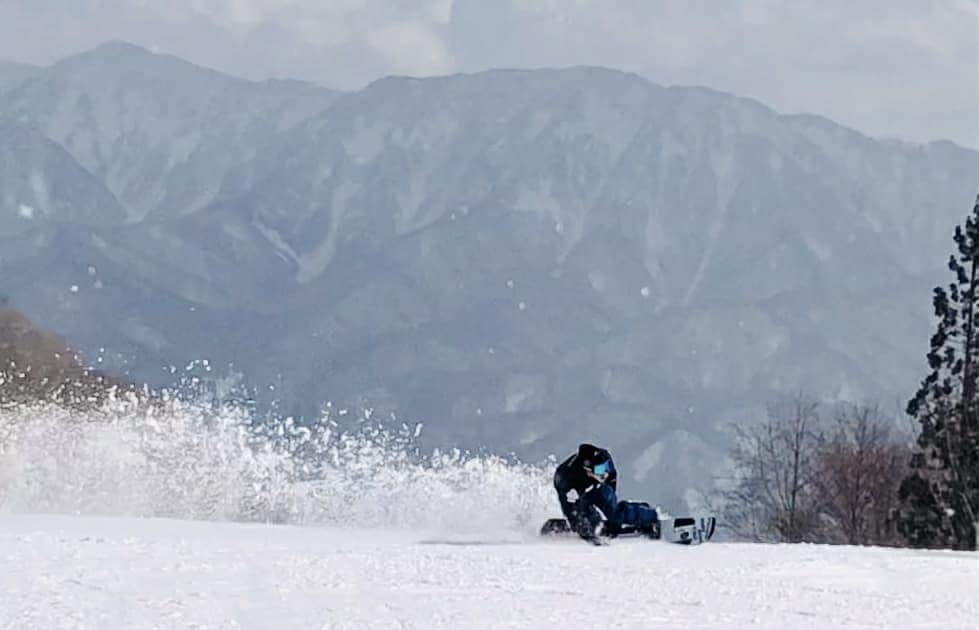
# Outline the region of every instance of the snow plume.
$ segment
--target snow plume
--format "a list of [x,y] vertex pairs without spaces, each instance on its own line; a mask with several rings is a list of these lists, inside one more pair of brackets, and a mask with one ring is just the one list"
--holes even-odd
[[301,426],[288,419],[257,422],[241,407],[172,401],[151,405],[115,400],[97,411],[81,412],[45,405],[0,409],[0,512],[50,512],[211,520],[230,520],[393,528],[444,532],[531,531],[552,511],[553,495],[547,469],[500,458],[457,451],[421,454],[414,445],[418,430],[401,425],[396,430],[373,424],[354,432],[341,431],[328,413],[314,423]]

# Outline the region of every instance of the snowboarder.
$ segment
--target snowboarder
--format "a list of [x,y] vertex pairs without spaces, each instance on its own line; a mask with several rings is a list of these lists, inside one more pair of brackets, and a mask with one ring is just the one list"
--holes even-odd
[[606,536],[614,536],[627,531],[637,531],[652,537],[659,537],[658,512],[647,503],[626,501],[618,501],[616,494],[617,474],[610,454],[607,450],[586,443],[580,445],[577,451],[558,466],[554,476],[554,484],[562,510],[571,529],[588,541],[597,542]]

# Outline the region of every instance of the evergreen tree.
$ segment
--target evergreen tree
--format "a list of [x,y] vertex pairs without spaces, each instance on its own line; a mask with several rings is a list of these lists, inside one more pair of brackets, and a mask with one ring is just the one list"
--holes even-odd
[[964,227],[957,226],[954,238],[958,250],[950,256],[949,267],[956,279],[945,289],[938,287],[934,290],[933,306],[938,323],[927,358],[931,371],[906,409],[920,424],[919,447],[912,459],[910,475],[902,482],[899,492],[901,504],[897,525],[901,534],[914,546],[976,549],[979,526],[979,401],[976,396],[979,377],[979,336],[976,318],[979,299],[979,197]]

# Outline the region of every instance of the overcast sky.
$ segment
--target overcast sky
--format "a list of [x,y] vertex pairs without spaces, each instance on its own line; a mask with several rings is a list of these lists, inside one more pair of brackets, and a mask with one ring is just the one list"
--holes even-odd
[[704,85],[757,99],[783,112],[813,111],[873,135],[918,140],[945,138],[973,147],[979,146],[979,0],[0,0],[0,58],[43,65],[111,39],[121,39],[247,78],[290,77],[316,81],[332,87],[354,89],[387,74],[426,76],[501,67],[596,65],[636,72],[660,84]]

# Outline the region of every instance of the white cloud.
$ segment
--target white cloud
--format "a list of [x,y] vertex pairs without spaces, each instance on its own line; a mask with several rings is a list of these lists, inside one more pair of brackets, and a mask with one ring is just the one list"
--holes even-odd
[[[171,19],[193,14],[236,36],[241,45],[250,46],[263,39],[262,32],[277,32],[283,46],[323,59],[333,58],[337,64],[353,66],[340,74],[340,80],[331,80],[330,75],[306,77],[343,87],[365,83],[384,74],[407,74],[427,76],[449,72],[454,69],[452,57],[440,32],[450,20],[452,0],[170,0],[159,8]],[[292,56],[287,52],[277,51],[278,57],[288,60]],[[289,76],[289,69],[284,67],[275,74]],[[353,82],[347,79],[349,75],[357,76]],[[128,0],[135,4],[141,0]]]
[[424,24],[419,22],[408,22],[386,26],[370,32],[367,39],[370,46],[381,53],[394,72],[401,74],[426,75],[443,74],[451,72],[454,68],[452,58],[440,37]]

